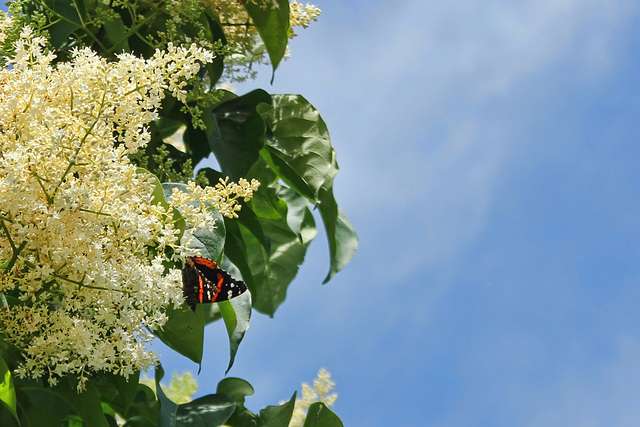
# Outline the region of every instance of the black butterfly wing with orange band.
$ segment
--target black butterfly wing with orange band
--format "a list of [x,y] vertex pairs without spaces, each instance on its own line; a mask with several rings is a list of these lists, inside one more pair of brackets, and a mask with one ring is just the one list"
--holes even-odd
[[245,283],[239,280],[234,279],[225,271],[218,267],[216,263],[209,259],[201,257],[187,257],[185,260],[185,265],[182,271],[183,281],[183,294],[187,304],[194,312],[198,303],[207,303],[225,301],[240,295],[246,291],[247,287]]

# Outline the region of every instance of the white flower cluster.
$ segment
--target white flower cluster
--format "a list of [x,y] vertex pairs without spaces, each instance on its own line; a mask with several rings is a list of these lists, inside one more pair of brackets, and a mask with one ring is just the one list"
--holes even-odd
[[239,198],[243,198],[245,202],[250,200],[260,184],[255,178],[250,182],[242,178],[239,179],[238,183],[229,182],[228,178],[224,180],[222,178],[215,187],[199,187],[193,182],[189,182],[185,192],[174,188],[171,197],[171,201],[172,205],[179,208],[182,215],[189,220],[190,224],[200,224],[200,228],[211,229],[216,225],[210,221],[214,219],[209,213],[212,208],[218,211],[220,214],[229,218],[238,218],[237,212],[241,210],[241,206],[235,202]]
[[309,3],[305,4],[299,3],[295,0],[290,0],[290,24],[292,28],[291,33],[291,37],[295,37],[297,35],[293,29],[295,27],[299,26],[307,29],[312,21],[317,21],[317,17],[321,14],[321,10],[316,6]]
[[147,143],[149,136],[146,125],[155,118],[165,90],[170,90],[177,99],[184,99],[184,81],[198,71],[198,62],[211,62],[212,53],[194,46],[188,49],[171,46],[146,61],[124,53],[117,62],[108,62],[87,48],[74,51],[70,62],[52,65],[53,55],[43,52],[45,41],[25,27],[9,68],[0,71],[0,288],[4,303],[0,315],[0,334],[22,350],[23,361],[16,372],[20,377],[47,378],[53,384],[64,374],[78,374],[80,390],[91,372],[106,371],[125,376],[157,363],[157,356],[146,348],[151,337],[146,328],[153,330],[166,322],[165,307],[183,303],[180,269],[166,267],[169,252],[175,261],[189,251],[178,242],[179,234],[167,209],[153,203],[154,178],[132,165],[127,156]]

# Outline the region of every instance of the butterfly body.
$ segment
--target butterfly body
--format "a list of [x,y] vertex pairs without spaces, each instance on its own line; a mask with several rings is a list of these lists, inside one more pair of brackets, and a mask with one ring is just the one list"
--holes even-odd
[[207,303],[225,301],[240,295],[246,291],[247,287],[245,283],[239,280],[233,279],[227,272],[223,270],[212,260],[202,257],[185,257],[185,265],[182,271],[183,281],[183,294],[187,304],[194,312],[198,303]]

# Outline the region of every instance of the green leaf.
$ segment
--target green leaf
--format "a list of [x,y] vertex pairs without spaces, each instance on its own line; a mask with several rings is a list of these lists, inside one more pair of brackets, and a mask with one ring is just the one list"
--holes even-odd
[[273,83],[273,74],[284,56],[290,33],[290,9],[288,0],[277,0],[278,7],[274,8],[268,7],[264,8],[254,2],[245,1],[243,3],[251,19],[255,25],[266,48],[271,62],[273,71],[272,76],[271,83]]
[[103,403],[107,403],[118,412],[122,413],[126,413],[136,397],[138,386],[140,372],[136,372],[130,375],[128,379],[123,376],[109,373],[103,373],[94,377],[93,383],[97,387]]
[[218,260],[222,257],[222,253],[224,249],[226,235],[226,231],[224,219],[218,211],[213,210],[209,213],[216,218],[215,227],[213,230],[202,230],[200,229],[194,233],[195,240],[205,249],[208,254],[207,257],[213,260]]
[[157,120],[156,119],[155,123],[157,127],[158,139],[163,140],[172,136],[184,126],[186,125],[181,121],[168,118],[161,118]]
[[[224,55],[217,55],[211,63],[206,65],[209,76],[209,83],[210,87],[214,87],[222,75],[224,70]],[[227,43],[224,31],[218,22],[207,14],[206,17],[210,34],[209,35],[211,42],[214,43],[221,40],[223,46],[227,46]]]
[[261,410],[258,419],[258,426],[263,427],[288,427],[290,421],[292,417],[295,406],[296,391],[295,391],[291,399],[286,403],[280,406],[269,406]]
[[52,24],[48,29],[50,36],[50,41],[53,46],[60,47],[67,42],[67,39],[70,34],[80,28],[83,28],[82,20],[86,19],[86,14],[82,1],[54,0],[45,0],[45,4],[56,14],[61,18],[58,21]]
[[179,405],[177,412],[177,421],[176,426],[193,427],[215,427],[224,424],[234,412],[236,405],[232,399],[224,395],[215,394],[202,397],[188,403]]
[[225,375],[232,368],[239,345],[249,327],[252,308],[251,295],[249,291],[243,294],[230,300],[219,302],[218,306],[226,327],[230,346],[230,360]]
[[[260,241],[264,243],[266,241],[260,224],[254,212],[241,200],[237,201],[243,206],[238,218],[232,221],[238,221],[251,231],[258,239]],[[210,168],[203,168],[198,172],[204,174],[211,186],[216,184],[220,178],[224,180],[225,176],[222,173]],[[266,180],[262,180],[259,182],[270,182],[276,179],[274,173],[272,179]],[[256,177],[249,172],[248,178]],[[263,162],[259,159],[258,164]]]
[[322,402],[316,402],[309,406],[303,427],[343,427],[343,424],[339,417],[333,412]]
[[264,145],[263,139],[266,131],[266,126],[263,119],[256,111],[257,106],[263,103],[271,103],[271,96],[265,91],[258,89],[220,104],[213,109],[214,125],[210,137],[210,145],[220,165],[223,176],[229,176],[231,180],[237,181],[240,177],[245,177],[252,165],[258,160],[260,151]]
[[125,36],[127,29],[122,19],[115,12],[110,18],[103,23],[103,27],[105,31],[106,37],[110,45],[109,50],[112,52],[130,52],[131,50],[128,40]]
[[233,377],[222,379],[218,384],[216,393],[226,395],[233,399],[238,405],[244,405],[245,397],[254,394],[254,388],[246,381],[242,379]]
[[[13,366],[22,358],[21,351],[15,344],[7,339],[0,338],[0,356],[8,366]],[[8,296],[2,295],[3,304],[7,302],[7,299],[10,306],[14,305],[18,303],[18,299]],[[3,305],[2,308],[7,307]]]
[[[261,161],[252,168],[249,177],[259,179],[262,183],[260,189],[255,193],[253,198],[240,212],[241,223],[231,220],[226,221],[228,233],[225,253],[240,270],[245,281],[251,290],[254,309],[271,316],[285,299],[288,286],[296,275],[299,265],[303,262],[309,242],[316,234],[315,223],[304,198],[293,191],[281,186],[277,181],[277,177],[267,168],[265,163]],[[249,229],[241,219],[249,209],[255,217],[259,226]],[[259,228],[260,234],[254,232],[254,228]],[[288,203],[292,204],[291,210]]]
[[112,380],[118,392],[120,398],[119,402],[122,406],[125,411],[127,411],[133,402],[135,398],[137,391],[139,382],[139,378],[140,372],[135,373],[130,375],[128,379],[120,375],[113,375]]
[[273,106],[262,104],[257,108],[270,129],[271,135],[268,147],[262,151],[263,157],[280,178],[293,189],[313,202],[319,202],[319,207],[327,235],[331,254],[330,270],[323,283],[327,282],[350,262],[354,255],[358,246],[358,239],[354,229],[346,216],[338,207],[333,194],[333,179],[338,169],[335,153],[332,147],[326,125],[315,108],[300,95],[272,95]]
[[345,267],[354,257],[358,247],[359,241],[354,229],[345,213],[338,207],[331,190],[321,192],[320,201],[318,208],[323,219],[330,249],[331,261],[330,270],[323,282],[323,284],[327,283],[334,275]]
[[155,368],[155,372],[156,394],[160,403],[160,415],[158,427],[175,427],[176,425],[178,405],[170,400],[166,395],[162,389],[160,382],[164,375],[164,371],[161,365],[159,363]]
[[161,341],[174,350],[198,364],[202,362],[204,334],[204,313],[198,310],[194,313],[184,304],[176,310],[171,307],[167,308],[168,321],[159,329],[153,332]]
[[77,393],[77,378],[68,376],[61,379],[57,385],[50,388],[53,392],[64,399],[75,411],[82,419],[86,425],[98,427],[110,427],[103,413],[100,396],[95,386],[89,380],[85,384],[85,390],[81,393]]
[[0,401],[8,408],[11,413],[20,424],[16,409],[16,394],[11,373],[4,359],[0,358],[0,377],[2,381],[0,384]]
[[[14,382],[17,400],[17,405],[20,410],[20,420],[23,426],[30,427],[34,426],[51,427],[60,427],[60,422],[75,412],[69,403],[55,392],[51,387],[44,387],[41,381],[37,381],[30,379],[26,379],[15,378]],[[17,422],[4,405],[0,405],[0,425],[8,427],[18,426]]]
[[200,117],[205,121],[206,132],[201,129],[195,129],[189,121],[184,122],[187,126],[183,135],[183,139],[186,149],[186,153],[192,160],[192,164],[197,165],[202,160],[208,157],[211,152],[211,145],[210,140],[212,137],[212,133],[217,132],[217,126],[213,121],[213,116],[210,114],[204,114]]
[[322,187],[328,188],[332,186],[333,179],[338,169],[335,153],[332,147],[327,127],[316,109],[303,97],[299,95],[272,95],[273,105],[261,104],[257,109],[269,127],[272,136],[268,139],[268,148],[264,154],[267,160],[281,179],[301,194],[305,195],[313,202],[317,201],[319,192]]
[[157,427],[160,414],[160,406],[155,393],[147,386],[142,384],[138,384],[137,390],[134,401],[127,412],[124,414],[127,421],[126,427]]
[[244,407],[245,397],[254,394],[254,389],[248,382],[239,378],[232,378],[226,378],[219,382],[216,393],[228,396],[236,402],[236,407],[232,416],[224,424],[235,427],[253,427],[257,425],[257,416]]

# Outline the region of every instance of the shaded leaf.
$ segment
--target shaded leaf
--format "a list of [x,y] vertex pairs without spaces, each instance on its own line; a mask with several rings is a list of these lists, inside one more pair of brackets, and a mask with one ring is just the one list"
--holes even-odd
[[51,45],[58,47],[62,47],[67,41],[70,34],[78,29],[83,27],[82,21],[86,18],[83,2],[79,1],[70,2],[66,0],[46,0],[44,3],[53,11],[62,18],[51,25],[48,29]]
[[160,414],[160,407],[156,396],[152,389],[143,384],[138,384],[136,394],[133,402],[126,414],[127,423],[126,427],[157,427]]
[[160,382],[164,376],[164,371],[161,365],[159,363],[155,368],[155,374],[156,394],[160,403],[160,415],[158,427],[175,427],[176,425],[178,405],[170,400],[166,395],[162,389]]
[[99,392],[103,404],[107,403],[118,412],[126,413],[136,397],[138,386],[140,372],[136,372],[130,375],[128,379],[120,375],[105,373],[95,377],[93,381]]
[[234,362],[239,345],[249,327],[252,308],[251,295],[249,291],[233,299],[217,303],[226,327],[229,339],[230,351],[230,360],[225,375],[230,370]]
[[263,427],[288,427],[290,421],[292,417],[295,406],[296,391],[291,398],[288,402],[287,402],[279,406],[268,406],[260,411],[258,419],[258,426]]
[[354,229],[347,216],[337,205],[332,190],[328,190],[321,193],[320,202],[318,207],[324,223],[330,250],[331,259],[330,270],[323,283],[327,283],[334,275],[345,267],[354,257],[358,247],[359,241]]
[[131,50],[129,46],[128,39],[124,36],[127,30],[123,21],[115,12],[110,18],[103,23],[103,27],[105,31],[107,39],[110,44],[110,51],[119,53],[123,51],[128,52]]
[[202,311],[198,310],[194,313],[184,304],[177,309],[173,309],[170,305],[167,309],[168,321],[160,328],[153,332],[161,341],[174,350],[198,364],[202,362],[204,334],[204,315]]
[[[210,135],[210,145],[221,167],[222,176],[229,176],[231,180],[237,181],[240,177],[245,177],[252,165],[258,160],[260,151],[264,145],[263,139],[266,131],[266,126],[262,117],[257,112],[256,107],[262,103],[271,103],[271,96],[265,91],[258,89],[220,104],[213,109],[214,127]],[[214,186],[217,180],[211,182]]]
[[[277,0],[278,8],[262,7],[257,3],[247,1],[243,2],[246,9],[257,29],[269,55],[272,67],[274,73],[286,51],[290,30],[290,18],[289,20],[290,9],[288,0]],[[273,72],[271,82],[273,84]]]
[[226,395],[233,399],[238,405],[244,405],[245,397],[254,394],[254,388],[246,381],[242,379],[233,377],[222,379],[218,384],[216,393]]
[[333,412],[322,402],[315,402],[309,406],[303,427],[343,427],[343,424],[339,417]]
[[85,383],[85,390],[81,393],[77,393],[77,378],[68,376],[61,379],[59,383],[55,386],[50,388],[50,390],[65,400],[83,420],[85,424],[97,427],[108,427],[109,425],[103,413],[100,396],[95,386],[90,382]]

